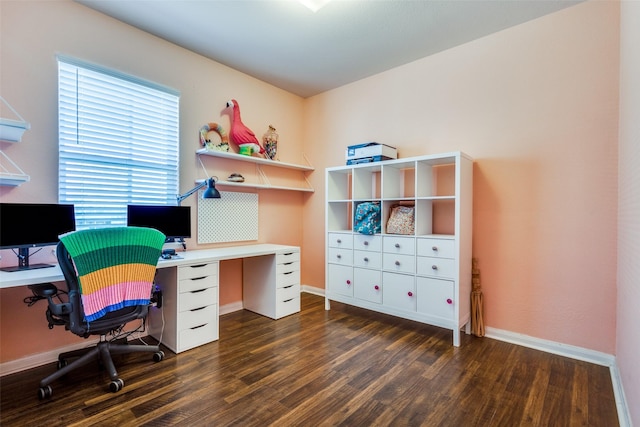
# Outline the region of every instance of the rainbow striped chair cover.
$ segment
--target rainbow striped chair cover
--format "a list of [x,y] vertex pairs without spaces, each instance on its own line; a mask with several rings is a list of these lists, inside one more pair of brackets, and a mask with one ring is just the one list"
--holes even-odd
[[166,237],[156,229],[137,227],[117,227],[103,229],[81,230],[60,236],[60,240],[73,260],[77,273],[85,321],[89,323],[103,317],[108,313],[128,307],[149,304],[156,267]]

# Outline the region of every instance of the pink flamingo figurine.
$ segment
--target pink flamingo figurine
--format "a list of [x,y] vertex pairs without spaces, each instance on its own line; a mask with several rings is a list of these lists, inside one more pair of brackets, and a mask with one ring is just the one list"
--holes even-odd
[[252,131],[242,123],[238,102],[234,98],[226,103],[227,108],[232,107],[233,109],[233,114],[231,123],[231,127],[229,135],[231,139],[239,148],[239,154],[247,155],[251,155],[256,152],[262,154],[266,152],[260,144],[253,131]]

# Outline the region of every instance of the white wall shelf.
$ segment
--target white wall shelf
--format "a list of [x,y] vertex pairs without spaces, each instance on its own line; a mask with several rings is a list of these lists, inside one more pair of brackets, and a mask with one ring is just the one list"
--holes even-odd
[[[313,188],[293,187],[273,185],[266,183],[235,182],[231,181],[221,180],[216,180],[216,186],[220,186],[239,187],[260,189],[281,190],[289,191],[312,192],[316,191]],[[196,184],[204,182],[206,180],[196,180],[195,182]]]
[[195,152],[199,155],[204,155],[248,162],[274,167],[293,169],[307,171],[312,171],[316,168],[310,165],[301,165],[283,162],[257,157],[242,155],[236,153],[202,149],[200,149]]
[[[222,180],[217,180],[216,185],[232,187],[239,187],[259,189],[278,190],[306,192],[313,192],[315,191],[306,177],[306,173],[316,169],[310,165],[302,165],[283,162],[257,157],[242,155],[230,152],[201,149],[196,151],[197,156],[209,156],[256,164],[259,180],[259,182],[237,182]],[[274,185],[270,183],[269,178],[261,166],[266,166],[276,168],[281,168],[300,171],[304,173],[304,179],[306,186],[302,187],[279,185]],[[195,182],[202,182],[201,179]]]

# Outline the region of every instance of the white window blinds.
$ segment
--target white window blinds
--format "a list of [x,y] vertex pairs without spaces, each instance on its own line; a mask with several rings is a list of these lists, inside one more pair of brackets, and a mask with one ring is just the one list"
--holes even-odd
[[179,138],[179,94],[168,88],[72,59],[58,57],[59,71],[58,119],[59,123],[59,202],[75,204],[77,229],[126,225],[126,205],[131,204],[160,204],[175,205],[178,192]]

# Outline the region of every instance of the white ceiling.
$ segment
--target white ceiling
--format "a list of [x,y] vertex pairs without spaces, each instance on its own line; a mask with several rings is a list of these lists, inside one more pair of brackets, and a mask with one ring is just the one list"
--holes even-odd
[[76,0],[77,2],[247,74],[303,97],[311,96],[410,62],[576,4],[583,0],[334,0],[315,13],[293,0]]

